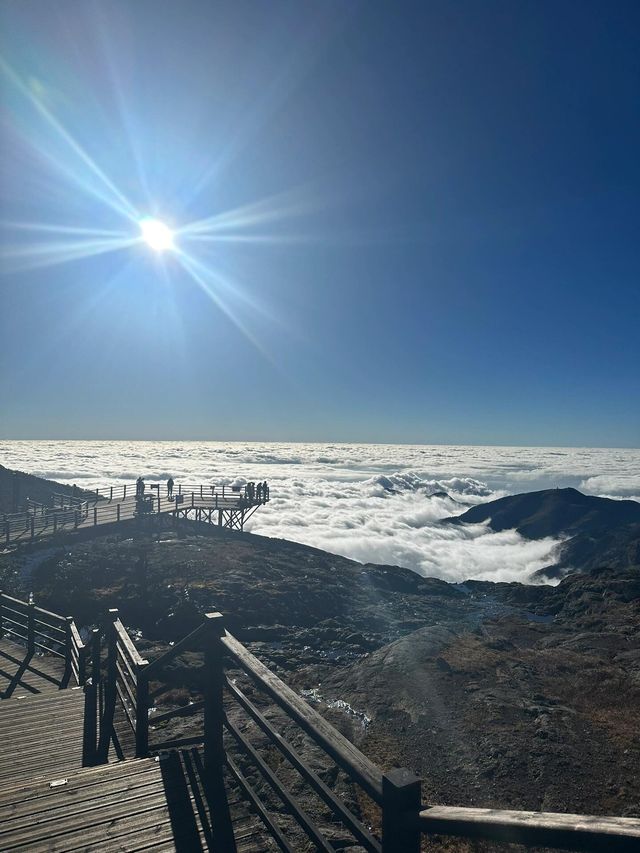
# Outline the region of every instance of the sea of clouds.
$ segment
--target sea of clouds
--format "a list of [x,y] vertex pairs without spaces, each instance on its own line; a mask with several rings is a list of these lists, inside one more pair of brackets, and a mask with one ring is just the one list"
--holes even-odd
[[456,582],[471,579],[527,582],[534,571],[552,563],[561,540],[527,541],[514,531],[494,533],[485,525],[452,526],[440,523],[443,518],[461,514],[470,506],[510,494],[546,488],[572,486],[588,494],[640,500],[640,449],[552,448],[202,442],[20,441],[7,441],[0,444],[0,461],[4,466],[89,489],[134,481],[140,473],[150,482],[164,480],[172,475],[177,483],[239,483],[268,480],[271,490],[271,502],[257,511],[245,528],[258,534],[289,539],[364,562],[406,566],[425,576],[433,576]]

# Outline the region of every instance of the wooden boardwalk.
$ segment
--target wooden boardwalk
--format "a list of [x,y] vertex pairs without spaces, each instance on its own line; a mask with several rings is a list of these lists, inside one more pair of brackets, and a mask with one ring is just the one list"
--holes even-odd
[[204,850],[222,853],[260,853],[277,849],[274,842],[267,836],[261,823],[227,779],[220,779],[210,785],[203,784],[201,755],[195,750],[170,753],[166,757],[130,760],[83,770],[67,776],[58,772],[54,787],[47,781],[31,782],[0,791],[0,851],[27,851],[31,853],[71,853],[77,851],[108,853],[112,851],[180,851],[187,852]]
[[[206,613],[200,626],[150,663],[141,657],[115,610],[110,610],[104,631],[93,629],[90,643],[83,643],[74,621],[1,593],[0,614],[7,630],[26,638],[27,647],[0,638],[3,698],[0,702],[0,852],[155,851],[247,853],[317,849],[325,853],[349,847],[372,853],[420,853],[423,836],[448,836],[604,853],[636,853],[640,848],[640,819],[422,805],[421,780],[406,768],[383,772],[227,631],[221,613]],[[202,711],[201,732],[194,737],[173,737],[149,747],[149,712],[156,698],[172,690],[162,672],[179,656],[190,650],[203,654],[203,700],[154,715],[155,723]],[[364,822],[357,806],[353,811],[307,762],[298,745],[288,741],[257,701],[272,703],[366,794],[376,812]],[[282,759],[298,771],[300,779],[330,809],[331,825],[318,824],[277,773]],[[264,783],[283,805],[274,810],[272,798],[262,799]],[[41,647],[60,657],[33,655]],[[43,646],[49,632],[59,635]],[[308,841],[301,841],[292,819]]]
[[83,745],[84,696],[82,689],[76,688],[19,699],[15,698],[0,702],[0,790],[8,786],[12,787],[25,780],[46,780],[78,770],[82,767]]
[[210,850],[222,853],[257,853],[277,849],[232,780],[223,776],[204,784],[202,758],[197,750],[167,753],[156,758],[119,760],[123,753],[132,755],[133,735],[123,719],[114,719],[117,746],[109,750],[109,763],[96,767],[83,767],[85,696],[83,689],[69,685],[63,660],[49,655],[29,655],[24,647],[0,637],[0,723],[0,851],[143,851],[189,851]]
[[100,493],[82,493],[83,499],[72,499],[61,495],[53,496],[66,501],[55,506],[33,505],[21,512],[0,515],[0,540],[7,546],[78,532],[91,535],[100,535],[131,523],[142,516],[180,516],[231,529],[242,530],[245,521],[259,508],[269,501],[268,494],[258,499],[254,492],[238,491],[225,487],[199,484],[185,487],[184,491],[176,492],[170,500],[161,489],[152,487],[146,490],[144,505],[138,503],[134,487],[119,487],[107,489]]
[[13,698],[17,699],[44,693],[56,693],[68,685],[63,661],[51,655],[28,655],[26,648],[0,636],[0,699]]

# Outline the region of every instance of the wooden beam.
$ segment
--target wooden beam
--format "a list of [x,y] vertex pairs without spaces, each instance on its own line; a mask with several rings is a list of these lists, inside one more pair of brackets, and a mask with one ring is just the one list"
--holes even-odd
[[523,844],[529,846],[558,847],[569,850],[631,853],[640,849],[640,819],[634,818],[587,816],[582,815],[508,810],[434,806],[420,812],[420,823],[422,832],[436,834]]

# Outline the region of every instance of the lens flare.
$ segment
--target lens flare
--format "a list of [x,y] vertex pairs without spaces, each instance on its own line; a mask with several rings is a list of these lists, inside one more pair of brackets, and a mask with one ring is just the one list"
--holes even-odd
[[168,226],[159,220],[151,218],[145,218],[140,223],[141,234],[142,238],[150,248],[157,252],[163,252],[174,248],[174,234]]

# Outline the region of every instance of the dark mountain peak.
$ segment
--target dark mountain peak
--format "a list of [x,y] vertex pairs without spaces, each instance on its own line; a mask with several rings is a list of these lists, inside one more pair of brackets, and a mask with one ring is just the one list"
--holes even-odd
[[640,503],[632,500],[616,500],[587,495],[573,488],[544,490],[505,497],[473,507],[460,516],[447,520],[457,524],[487,522],[495,532],[514,528],[526,538],[537,539],[549,536],[574,535],[580,533],[595,535],[610,528],[631,524],[640,524]]

